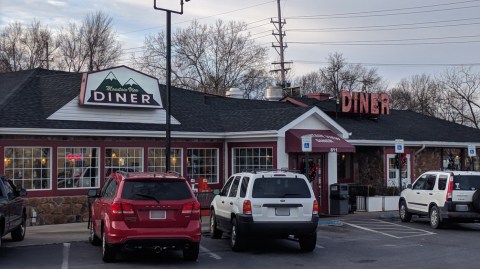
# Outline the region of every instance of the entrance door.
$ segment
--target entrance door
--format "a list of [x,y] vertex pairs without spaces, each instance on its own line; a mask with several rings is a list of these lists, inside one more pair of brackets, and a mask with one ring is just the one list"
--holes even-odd
[[[324,154],[319,154],[311,155],[311,153],[308,157],[308,171],[309,169],[308,177],[312,185],[314,192],[319,204],[319,214],[328,214],[328,185],[326,176],[324,160],[325,160]],[[297,167],[301,167],[300,168],[301,173],[305,174],[307,166],[305,160],[305,155],[297,155]]]

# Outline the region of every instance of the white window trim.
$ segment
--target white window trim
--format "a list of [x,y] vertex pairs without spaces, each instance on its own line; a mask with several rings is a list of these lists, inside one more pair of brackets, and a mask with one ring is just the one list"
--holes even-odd
[[[48,191],[53,189],[53,179],[52,181],[54,170],[53,172],[52,165],[54,160],[53,159],[53,149],[52,147],[44,146],[7,146],[5,147],[4,148],[4,158],[6,158],[5,154],[5,150],[9,148],[15,149],[16,148],[32,148],[30,149],[37,148],[49,148],[49,158],[50,162],[49,163],[50,177],[46,179],[49,180],[50,185],[49,183],[50,188],[40,189],[26,189],[30,192],[31,191],[37,192],[35,191]],[[6,167],[4,162],[4,170],[2,171],[6,171]],[[14,179],[12,178],[12,180],[16,180]],[[22,181],[24,180],[23,178]]]
[[[173,150],[180,150],[180,154],[179,159],[180,157],[180,163],[179,168],[180,166],[180,171],[182,171],[181,175],[182,173],[183,175],[183,163],[184,157],[183,148],[171,148],[171,152]],[[150,158],[154,158],[149,155],[150,148],[151,149],[164,149],[166,152],[166,148],[164,147],[148,147],[147,150],[147,166],[145,170],[148,171],[150,167],[148,164],[148,159]],[[152,167],[156,167],[158,166],[154,166]]]
[[[208,184],[217,184],[220,182],[219,165],[220,159],[219,161],[220,148],[205,148],[200,147],[196,148],[186,148],[187,152],[186,157],[187,162],[189,157],[188,155],[188,151],[191,150],[205,150],[212,149],[216,150],[216,169],[215,173],[217,176],[217,177],[216,181],[212,182],[208,182]],[[189,177],[188,168],[187,166],[187,170],[186,177]]]
[[[391,159],[395,159],[397,155],[398,154],[387,154],[386,157],[386,171],[387,183],[387,187],[398,187],[399,176],[398,169],[399,168],[393,169],[397,171],[395,171],[395,178],[391,178],[390,175],[390,168],[389,164]],[[407,185],[411,183],[411,154],[406,154],[406,167],[407,167],[406,171],[407,175],[406,178],[402,178],[402,188],[406,187]]]
[[[58,190],[69,190],[84,189],[95,188],[99,188],[101,184],[100,172],[101,164],[101,150],[103,150],[99,147],[92,147],[84,146],[86,147],[72,146],[73,147],[67,146],[60,146],[62,147],[57,147],[57,153],[56,157],[57,167],[57,171],[55,171],[56,176],[57,180],[57,185],[58,183],[58,172],[59,166],[58,164],[59,160],[58,151],[59,149],[72,148],[76,148],[83,149],[81,148],[97,149],[97,155],[98,163],[96,167],[97,171],[96,181],[97,185],[96,186],[86,187],[82,187],[62,188],[55,188]],[[86,167],[81,167],[84,168],[88,168]]]

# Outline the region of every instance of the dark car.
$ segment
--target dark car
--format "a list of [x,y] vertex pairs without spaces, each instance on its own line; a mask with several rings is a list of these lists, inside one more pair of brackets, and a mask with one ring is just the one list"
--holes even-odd
[[150,250],[158,253],[168,249],[182,250],[185,260],[193,261],[198,259],[201,235],[200,206],[186,179],[176,174],[170,173],[114,172],[108,178],[98,195],[95,190],[89,190],[89,200],[91,200],[90,241],[94,245],[102,245],[102,254],[104,262],[111,262],[116,260],[117,253],[121,251],[131,251]]
[[21,241],[24,239],[26,228],[26,211],[23,197],[27,195],[25,189],[17,189],[11,180],[9,180],[4,176],[0,176],[0,247],[1,245],[3,236],[11,233],[12,240],[17,241]]

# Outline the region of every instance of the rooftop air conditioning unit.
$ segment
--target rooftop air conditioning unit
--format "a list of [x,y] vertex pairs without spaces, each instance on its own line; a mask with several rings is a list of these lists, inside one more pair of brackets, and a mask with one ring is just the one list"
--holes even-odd
[[267,87],[265,91],[265,99],[269,101],[278,101],[283,98],[283,90],[282,88],[278,86],[273,86],[271,85]]
[[244,93],[241,89],[237,88],[231,88],[225,93],[226,97],[234,98],[239,99],[243,99],[244,97]]

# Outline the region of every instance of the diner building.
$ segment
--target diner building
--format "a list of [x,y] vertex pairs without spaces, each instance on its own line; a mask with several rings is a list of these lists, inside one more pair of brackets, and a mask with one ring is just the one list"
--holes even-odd
[[[325,94],[279,96],[274,88],[267,89],[266,100],[249,100],[237,97],[234,89],[227,97],[212,95],[173,87],[171,91],[171,111],[170,124],[171,136],[170,169],[195,182],[205,179],[210,190],[219,189],[230,174],[247,170],[284,169],[298,170],[309,175],[319,202],[321,214],[329,214],[329,185],[337,183],[362,184],[380,188],[398,187],[400,174],[404,185],[411,182],[425,170],[480,170],[478,150],[480,146],[480,130],[413,112],[389,109],[389,98],[386,94],[342,93],[341,100],[336,100]],[[41,69],[36,69],[0,74],[0,172],[28,191],[29,223],[33,225],[84,221],[88,220],[87,190],[100,188],[108,174],[114,171],[165,171],[166,125],[166,89],[154,78],[125,66],[88,73],[73,73]],[[305,136],[310,143],[307,147],[303,144]]]

